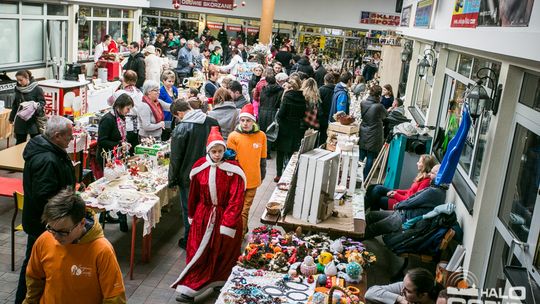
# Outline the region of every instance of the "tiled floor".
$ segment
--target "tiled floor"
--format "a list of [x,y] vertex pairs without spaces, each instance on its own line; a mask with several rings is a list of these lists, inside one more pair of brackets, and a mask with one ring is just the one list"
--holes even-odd
[[[176,278],[185,265],[185,252],[177,247],[177,242],[182,232],[182,222],[180,212],[179,203],[175,201],[170,212],[163,214],[161,221],[153,231],[152,257],[149,263],[137,263],[133,280],[128,279],[129,263],[130,233],[123,233],[118,230],[118,225],[107,224],[105,228],[105,234],[114,246],[125,280],[126,294],[128,298],[128,303],[176,303],[174,290],[168,287]],[[16,271],[11,273],[10,256],[10,225],[14,207],[12,198],[0,197],[0,303],[13,303],[21,264],[24,256],[26,237],[23,232],[16,232]],[[401,261],[376,241],[366,241],[367,248],[377,253],[378,263],[368,270],[368,285],[387,283],[392,274],[397,273]],[[272,180],[275,174],[275,160],[269,160],[268,165],[267,176],[257,193],[254,203],[251,210],[249,225],[250,229],[260,225],[259,219],[275,186]],[[140,258],[142,227],[140,222],[137,228],[136,260]],[[218,295],[214,293],[210,293],[199,302],[202,303],[214,303]],[[20,173],[0,172],[0,176],[21,177]]]

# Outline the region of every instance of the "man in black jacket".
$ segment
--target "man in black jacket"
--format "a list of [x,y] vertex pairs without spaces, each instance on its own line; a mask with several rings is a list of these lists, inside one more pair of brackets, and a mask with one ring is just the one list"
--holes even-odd
[[308,78],[313,78],[315,74],[312,66],[311,66],[309,58],[306,56],[302,56],[300,60],[296,63],[298,63],[298,67],[297,71],[300,72],[307,74]]
[[25,162],[23,174],[24,206],[22,217],[22,225],[28,236],[27,243],[26,256],[21,267],[21,270],[15,303],[22,303],[26,295],[26,269],[32,250],[33,245],[37,239],[46,229],[41,219],[44,207],[48,200],[65,188],[75,188],[75,177],[72,162],[65,150],[68,146],[72,138],[73,124],[69,119],[59,116],[51,116],[47,123],[45,134],[36,136],[29,141],[23,152]]
[[287,46],[283,46],[277,54],[276,53],[275,59],[281,63],[287,74],[290,74],[291,66],[291,61],[293,57],[293,56],[288,50]]
[[187,202],[189,194],[190,180],[189,174],[195,162],[206,154],[206,142],[212,126],[219,126],[217,120],[208,116],[199,109],[195,110],[191,109],[189,103],[182,99],[177,99],[171,106],[170,110],[173,115],[181,121],[175,128],[172,133],[171,150],[169,170],[169,188],[179,186],[180,190],[180,197],[184,227],[184,237],[179,240],[178,245],[185,249],[189,232],[190,224],[188,220],[187,207]]
[[130,53],[130,55],[127,62],[124,67],[123,67],[125,71],[130,70],[134,71],[137,75],[137,79],[136,86],[137,88],[142,89],[145,79],[145,68],[144,55],[140,51],[140,45],[136,42],[131,42],[128,48]]
[[324,66],[323,67],[322,59],[317,59],[315,62],[315,73],[314,78],[316,81],[319,88],[323,86],[324,84],[324,78],[327,72]]
[[321,106],[318,113],[319,117],[319,145],[326,143],[327,139],[327,130],[329,123],[328,119],[332,103],[335,86],[335,78],[334,74],[330,72],[324,76],[324,85],[319,88],[319,92],[321,100]]

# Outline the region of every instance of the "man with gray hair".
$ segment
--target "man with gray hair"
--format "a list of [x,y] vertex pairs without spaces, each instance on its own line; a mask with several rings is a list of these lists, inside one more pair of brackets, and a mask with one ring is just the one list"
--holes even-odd
[[178,64],[176,70],[178,77],[178,84],[183,86],[183,79],[192,75],[193,69],[195,65],[193,59],[192,50],[194,46],[194,40],[188,40],[184,47],[181,48],[178,53]]
[[23,227],[28,236],[27,243],[26,256],[22,265],[15,303],[22,303],[26,294],[26,283],[25,279],[26,269],[32,250],[33,245],[38,237],[45,231],[45,226],[41,221],[44,207],[48,200],[66,188],[74,188],[76,182],[72,162],[66,151],[72,138],[73,122],[63,116],[51,116],[47,122],[45,134],[36,136],[29,141],[23,152],[25,163],[23,174],[24,204],[22,219]]
[[42,219],[47,231],[38,238],[33,249],[26,273],[26,277],[28,289],[24,303],[102,303],[119,304],[126,303],[125,292],[121,271],[112,245],[104,236],[102,228],[97,219],[94,212],[86,209],[85,202],[72,190],[64,190],[50,199],[44,208]]

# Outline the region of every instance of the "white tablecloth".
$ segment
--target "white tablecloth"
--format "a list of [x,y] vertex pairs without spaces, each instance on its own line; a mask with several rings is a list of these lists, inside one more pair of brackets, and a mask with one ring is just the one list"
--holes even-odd
[[76,153],[80,152],[84,150],[87,150],[90,144],[91,140],[90,136],[87,133],[86,136],[76,136],[71,140],[67,149],[66,150],[67,153]]
[[99,112],[104,109],[109,108],[107,100],[117,89],[121,85],[120,81],[116,81],[112,82],[101,84],[95,89],[89,86],[88,95],[88,104],[87,113],[94,113]]

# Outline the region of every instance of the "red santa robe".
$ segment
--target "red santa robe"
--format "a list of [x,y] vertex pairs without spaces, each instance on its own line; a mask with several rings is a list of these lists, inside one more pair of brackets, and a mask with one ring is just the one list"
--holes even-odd
[[224,285],[240,253],[242,241],[242,221],[241,214],[243,206],[246,179],[244,173],[236,161],[227,161],[215,163],[207,156],[198,160],[194,165],[190,174],[191,181],[188,202],[188,217],[191,224],[186,251],[187,255],[186,266],[178,278],[171,286],[179,293],[192,297],[199,295],[208,288]]

